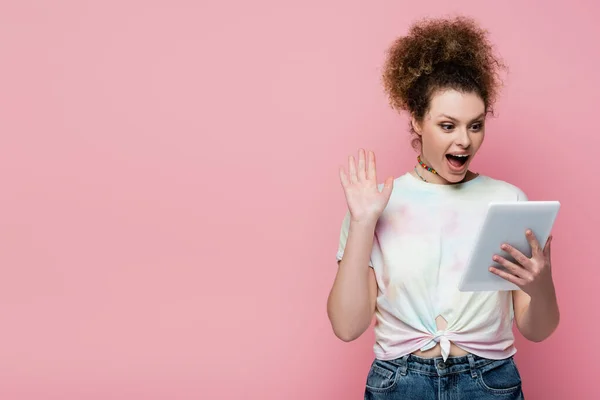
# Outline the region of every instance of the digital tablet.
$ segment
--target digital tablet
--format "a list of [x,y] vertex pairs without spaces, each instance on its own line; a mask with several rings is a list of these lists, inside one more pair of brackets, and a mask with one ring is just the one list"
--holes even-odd
[[488,209],[474,245],[468,258],[467,264],[458,287],[460,291],[487,291],[518,290],[519,287],[489,271],[490,266],[494,266],[504,270],[502,266],[492,260],[493,255],[497,254],[514,263],[514,259],[499,247],[504,243],[511,245],[528,257],[531,257],[531,248],[525,235],[526,229],[531,229],[543,248],[550,234],[560,207],[560,201],[515,201],[513,202],[493,202],[489,204]]

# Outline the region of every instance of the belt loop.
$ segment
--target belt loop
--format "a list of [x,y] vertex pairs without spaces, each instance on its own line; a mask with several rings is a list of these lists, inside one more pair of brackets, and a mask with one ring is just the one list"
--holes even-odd
[[405,376],[407,373],[407,367],[409,355],[406,355],[401,358],[399,363],[400,365],[400,369],[399,369],[402,376]]
[[477,374],[475,365],[475,361],[473,356],[470,352],[467,356],[469,362],[471,373],[472,378],[477,378]]

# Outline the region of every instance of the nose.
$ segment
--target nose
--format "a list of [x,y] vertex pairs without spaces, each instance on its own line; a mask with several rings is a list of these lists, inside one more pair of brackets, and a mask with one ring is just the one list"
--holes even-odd
[[461,129],[457,131],[456,144],[464,148],[468,148],[471,144],[471,140],[470,135],[468,129]]

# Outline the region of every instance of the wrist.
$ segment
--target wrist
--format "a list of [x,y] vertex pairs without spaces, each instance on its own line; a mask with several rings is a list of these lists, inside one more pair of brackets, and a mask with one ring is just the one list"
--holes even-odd
[[367,229],[374,229],[377,223],[378,219],[379,218],[363,218],[357,219],[351,218],[350,223],[350,227],[355,227]]
[[548,279],[550,280],[544,284],[530,294],[532,300],[536,299],[536,301],[540,300],[545,301],[552,300],[556,298],[556,294],[554,285],[552,279]]

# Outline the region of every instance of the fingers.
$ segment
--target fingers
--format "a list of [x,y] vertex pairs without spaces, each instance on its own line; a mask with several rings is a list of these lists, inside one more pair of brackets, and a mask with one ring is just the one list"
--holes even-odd
[[515,264],[500,256],[494,254],[493,260],[505,268],[509,272],[514,275],[520,278],[524,278],[527,274],[527,270],[526,270],[520,265]]
[[348,166],[350,178],[350,182],[354,184],[358,182],[357,171],[355,160],[354,156],[350,155],[348,159]]
[[339,174],[341,183],[344,188],[348,187],[350,183],[350,182],[347,175],[346,174],[344,169],[341,165],[339,168]]
[[521,252],[512,246],[511,246],[507,244],[503,244],[500,248],[512,256],[517,262],[521,266],[525,268],[528,268],[531,260]]
[[358,173],[358,177],[359,181],[364,181],[366,178],[366,163],[365,152],[363,149],[359,149]]
[[367,175],[367,179],[377,182],[376,173],[376,168],[375,155],[373,151],[369,151],[368,154],[368,162]]
[[[354,184],[368,179],[376,182],[376,177],[375,156],[374,152],[370,151],[367,154],[364,149],[359,149],[358,160],[357,164],[355,157],[351,155],[348,158],[348,167],[349,175],[347,178],[348,184]],[[340,177],[342,179],[341,174]]]
[[393,188],[394,178],[392,177],[388,177],[384,183],[384,188],[383,186],[382,193],[384,194],[385,198],[389,199],[391,195]]
[[526,236],[532,250],[532,255],[534,256],[538,255],[541,251],[541,246],[535,235],[532,230],[527,230],[526,232]]
[[550,259],[551,257],[551,244],[553,237],[554,236],[550,235],[545,245],[543,250],[543,254],[545,258]]
[[490,267],[489,270],[493,273],[510,282],[520,287],[524,286],[525,282],[521,279],[515,276],[500,269],[494,267]]

